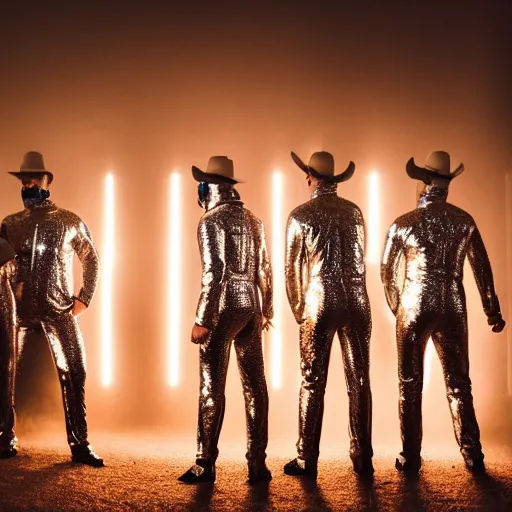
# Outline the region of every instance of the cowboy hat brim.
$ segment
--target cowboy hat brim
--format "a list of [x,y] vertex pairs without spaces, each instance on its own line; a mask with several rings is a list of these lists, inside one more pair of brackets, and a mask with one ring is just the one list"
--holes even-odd
[[44,170],[39,171],[33,170],[35,171],[29,170],[31,171],[19,171],[9,172],[7,173],[15,177],[20,180],[27,178],[34,178],[38,179],[46,175],[48,176],[49,180],[49,185],[53,180],[53,175],[50,171]]
[[426,168],[417,166],[414,161],[412,156],[408,161],[406,165],[406,171],[409,177],[423,182],[426,184],[432,184],[432,179],[437,178],[445,179],[450,181],[461,174],[464,170],[464,165],[461,163],[453,172],[448,175],[442,174],[436,171]]
[[313,168],[307,165],[293,152],[291,152],[291,156],[296,165],[300,168],[307,174],[312,176],[317,179],[335,183],[339,183],[344,182],[350,179],[353,175],[355,171],[355,166],[354,162],[350,161],[348,166],[346,170],[342,173],[338,175],[330,176],[326,176],[320,173]]
[[207,173],[195,166],[192,166],[192,174],[194,179],[199,182],[203,182],[215,184],[229,184],[233,185],[242,182],[234,178],[231,178],[217,174]]

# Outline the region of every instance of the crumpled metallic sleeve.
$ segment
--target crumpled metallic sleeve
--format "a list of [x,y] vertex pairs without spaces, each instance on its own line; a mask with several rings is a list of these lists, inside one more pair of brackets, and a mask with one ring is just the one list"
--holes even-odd
[[291,214],[287,223],[285,266],[285,271],[286,289],[288,300],[296,321],[300,324],[303,320],[305,305],[305,300],[304,291],[308,285],[305,281],[304,262],[306,257],[303,232],[300,224]]
[[271,264],[267,249],[263,223],[260,221],[258,224],[259,251],[258,264],[258,287],[260,288],[262,299],[262,313],[265,318],[269,319],[273,319],[273,277]]
[[364,283],[366,279],[366,266],[365,262],[366,246],[366,231],[364,219],[361,211],[358,207],[354,209],[354,222],[356,231],[356,235],[354,249],[354,264],[352,267],[353,271],[351,277],[353,280],[357,281],[362,279]]
[[473,271],[482,302],[485,313],[488,317],[494,316],[500,312],[500,305],[495,290],[492,270],[485,246],[480,233],[475,224],[472,230],[469,241],[467,255]]
[[215,325],[219,309],[219,304],[221,293],[221,289],[225,266],[225,262],[221,258],[225,254],[224,245],[224,234],[215,224],[206,222],[204,218],[199,222],[198,233],[198,242],[202,264],[202,287],[198,303],[196,315],[196,324],[208,328],[212,329]]
[[83,279],[83,285],[77,297],[78,301],[79,300],[89,307],[95,293],[99,279],[100,266],[99,259],[92,237],[88,228],[84,222],[80,221],[75,235],[71,244],[77,255],[82,265]]
[[381,280],[383,284],[386,298],[389,307],[395,315],[399,306],[403,283],[399,283],[399,274],[398,272],[402,246],[398,238],[396,224],[394,224],[388,232],[387,238],[381,264]]

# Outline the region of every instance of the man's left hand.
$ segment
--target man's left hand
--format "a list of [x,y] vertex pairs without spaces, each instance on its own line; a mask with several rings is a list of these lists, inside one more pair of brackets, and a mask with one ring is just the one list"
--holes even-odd
[[205,327],[194,324],[191,335],[191,341],[196,344],[204,344],[211,330]]
[[494,333],[498,333],[502,332],[505,327],[506,323],[503,319],[501,313],[497,313],[497,314],[490,317],[488,317],[488,323],[491,327],[492,325],[492,330]]
[[87,305],[75,298],[74,301],[73,307],[71,311],[72,315],[76,317],[80,315],[82,313],[87,309]]

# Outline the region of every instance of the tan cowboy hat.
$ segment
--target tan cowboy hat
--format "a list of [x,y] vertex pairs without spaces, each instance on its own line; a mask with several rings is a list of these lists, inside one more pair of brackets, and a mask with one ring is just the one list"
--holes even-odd
[[21,180],[28,177],[39,178],[47,174],[49,185],[53,180],[53,174],[45,168],[43,157],[41,153],[34,151],[30,151],[25,154],[19,171],[8,173]]
[[312,153],[307,166],[294,152],[291,152],[291,156],[294,161],[305,173],[318,179],[336,183],[347,181],[353,176],[355,170],[355,166],[354,162],[350,161],[348,167],[343,173],[336,175],[334,173],[334,157],[329,153],[324,151]]
[[205,182],[215,184],[232,184],[243,183],[234,177],[234,168],[232,160],[225,156],[213,156],[209,159],[206,171],[203,171],[196,166],[192,166],[192,174],[195,180],[199,182]]
[[464,165],[461,163],[452,173],[450,170],[450,157],[448,153],[443,151],[434,151],[428,155],[424,167],[420,167],[415,164],[413,156],[406,164],[406,171],[410,178],[422,181],[427,184],[431,183],[433,178],[442,178],[450,181],[461,174],[464,170]]

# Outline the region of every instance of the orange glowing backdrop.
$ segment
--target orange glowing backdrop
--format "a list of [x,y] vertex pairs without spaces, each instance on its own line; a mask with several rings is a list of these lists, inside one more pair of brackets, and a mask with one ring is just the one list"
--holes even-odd
[[[88,411],[94,428],[117,426],[138,428],[166,424],[193,437],[195,431],[198,378],[197,348],[188,341],[201,279],[195,229],[201,212],[196,203],[196,185],[190,175],[190,165],[204,166],[211,154],[229,154],[243,183],[238,188],[247,206],[263,219],[276,277],[275,328],[265,339],[266,368],[270,392],[271,435],[287,437],[291,448],[296,435],[299,374],[298,332],[286,300],[283,277],[284,233],[288,211],[308,198],[303,177],[289,158],[290,149],[305,158],[319,148],[333,152],[340,169],[351,159],[357,164],[354,178],[339,188],[339,193],[361,205],[367,224],[367,272],[373,319],[371,359],[375,436],[398,440],[396,361],[393,326],[380,283],[379,260],[387,228],[397,216],[414,207],[416,185],[405,175],[404,164],[411,155],[420,161],[433,149],[447,149],[456,163],[463,160],[468,171],[454,182],[449,199],[474,215],[487,245],[503,310],[511,311],[511,180],[504,175],[511,156],[503,133],[512,118],[499,102],[507,89],[500,12],[467,6],[463,24],[454,8],[444,7],[444,18],[435,20],[444,37],[423,38],[435,18],[416,6],[407,14],[388,6],[367,11],[362,7],[306,7],[297,3],[292,7],[223,8],[209,4],[199,9],[157,5],[138,10],[127,5],[122,16],[112,7],[76,11],[76,6],[55,11],[11,5],[0,37],[9,50],[0,56],[6,91],[0,98],[0,162],[3,172],[17,168],[25,150],[41,150],[55,178],[51,196],[62,206],[76,211],[87,221],[97,242],[102,261],[102,278],[93,307],[81,318],[88,354]],[[477,410],[483,426],[511,386],[511,335],[493,336],[487,326],[474,281],[467,270],[472,379]],[[428,349],[425,400],[426,435],[452,435],[438,360]],[[339,345],[335,342],[327,390],[324,435],[346,437],[347,401]],[[244,436],[243,400],[234,360],[228,376],[225,435]],[[18,185],[5,172],[0,173],[2,216],[20,208]],[[23,371],[31,373],[35,362],[28,361]],[[22,20],[24,37],[15,29]]]

